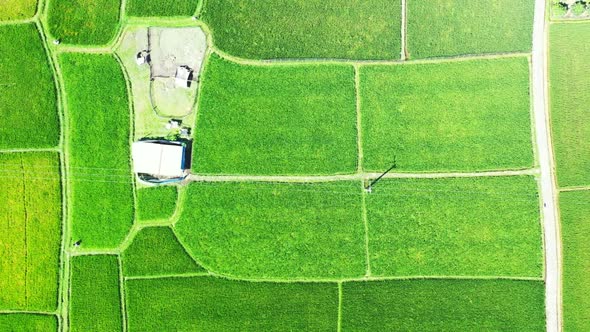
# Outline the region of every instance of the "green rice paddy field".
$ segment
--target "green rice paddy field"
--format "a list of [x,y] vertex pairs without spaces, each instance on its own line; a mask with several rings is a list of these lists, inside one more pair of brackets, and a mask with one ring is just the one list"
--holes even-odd
[[34,16],[36,12],[37,6],[37,0],[4,0],[2,3],[2,9],[0,9],[0,21],[9,20],[17,20],[28,19]]
[[198,6],[199,0],[128,0],[126,6],[127,15],[132,16],[147,16],[151,17],[176,16],[192,16],[195,12]]
[[0,314],[0,330],[4,331],[19,332],[58,332],[58,320],[56,315],[46,315],[24,314],[15,313],[13,314]]
[[178,194],[177,186],[161,186],[159,187],[150,187],[137,190],[137,215],[138,221],[163,220],[169,219],[174,213],[177,204]]

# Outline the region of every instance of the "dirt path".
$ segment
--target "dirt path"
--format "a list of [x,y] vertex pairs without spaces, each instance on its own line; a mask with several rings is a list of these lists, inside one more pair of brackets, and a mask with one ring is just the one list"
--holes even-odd
[[541,192],[543,199],[543,207],[542,211],[544,235],[545,262],[546,302],[547,332],[561,332],[560,256],[560,247],[559,232],[556,208],[556,193],[553,175],[553,165],[551,139],[549,127],[547,97],[547,62],[546,55],[547,46],[545,14],[546,0],[536,0],[533,37],[532,66],[532,84],[533,90],[536,139],[541,174],[540,179]]

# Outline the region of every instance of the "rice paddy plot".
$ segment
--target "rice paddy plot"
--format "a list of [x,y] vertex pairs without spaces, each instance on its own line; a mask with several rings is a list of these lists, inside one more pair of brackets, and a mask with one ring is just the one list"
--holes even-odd
[[37,7],[37,0],[4,0],[0,9],[0,21],[9,20],[20,20],[32,18],[35,15]]
[[0,129],[0,149],[48,148],[58,146],[60,133],[57,104],[57,96],[51,68],[38,31],[34,23],[27,24],[0,25],[0,51],[2,58],[0,65],[0,118],[2,122]]
[[203,0],[128,0],[126,6],[126,15],[133,16],[161,17],[164,16],[192,16],[196,11],[199,1],[205,1]]
[[71,279],[69,305],[69,327],[71,332],[82,331],[122,331],[122,316],[120,296],[119,273],[118,260],[116,256],[109,256],[93,255],[91,256],[72,256],[71,261]]
[[427,279],[425,280],[401,280],[366,282],[348,282],[343,284],[342,297],[342,331],[524,331],[545,332],[544,283],[540,281],[490,280],[443,280]]
[[589,85],[590,69],[590,44],[585,41],[590,34],[590,22],[571,24],[550,24],[549,73],[550,98],[552,133],[555,155],[557,180],[560,187],[577,186],[590,186],[590,106],[590,96],[582,87]]
[[515,1],[507,0],[498,0],[491,2],[485,2],[465,0],[445,0],[423,1],[408,1],[407,7],[408,17],[408,52],[410,58],[420,58],[439,57],[488,53],[521,52],[530,52],[532,47],[532,36],[534,5],[534,1],[530,0]]
[[364,225],[361,216],[361,188],[359,182],[300,184],[274,183],[191,183],[188,189],[186,201],[180,219],[176,225],[177,234],[186,247],[204,267],[218,273],[247,278],[282,278],[286,279],[359,277],[365,274]]
[[12,314],[0,314],[0,331],[19,332],[58,332],[58,321],[56,316],[52,315],[41,315],[33,314],[16,313]]
[[356,170],[356,124],[354,78],[353,67],[341,65],[253,66],[243,66],[212,55],[204,71],[193,153],[193,171],[206,174],[271,174],[276,175],[299,174],[324,174],[351,173]]
[[448,63],[377,66],[362,66],[360,73],[361,82],[360,87],[364,158],[363,167],[370,171],[384,171],[397,158],[398,172],[473,171],[530,168],[534,163],[532,143],[529,80],[529,65],[526,57],[505,59],[468,61]]
[[29,153],[0,153],[0,176],[2,180],[0,187],[0,238],[0,291],[0,310],[54,311],[57,307],[57,299],[62,216],[60,172],[58,155],[54,153],[31,152]]
[[150,187],[142,188],[137,190],[137,213],[138,221],[163,220],[169,220],[175,212],[178,196],[178,191],[176,186],[156,186],[154,187]]
[[125,249],[122,256],[123,262],[123,271],[126,276],[168,275],[173,274],[177,275],[189,273],[207,273],[207,271],[198,265],[188,254],[179,242],[170,228],[166,227],[150,227],[143,229],[138,233],[129,247]]
[[329,1],[313,0],[297,0],[279,3],[272,0],[246,1],[235,0],[205,1],[202,16],[203,20],[211,28],[215,45],[223,51],[235,56],[257,59],[288,58],[327,58],[350,59],[399,59],[401,50],[401,0],[333,0]]
[[372,276],[486,276],[541,277],[543,270],[543,253],[537,184],[533,177],[515,177],[461,178],[435,179],[392,179],[382,180],[367,197],[367,212],[369,235],[369,250]]
[[71,54],[61,54],[59,58],[66,90],[66,115],[69,131],[67,136],[70,156],[69,163],[69,181],[71,186],[72,228],[72,241],[82,240],[80,248],[113,248],[119,245],[128,232],[133,222],[134,214],[132,175],[130,164],[130,113],[125,81],[118,62],[110,55]]
[[90,45],[103,45],[108,43],[114,38],[119,26],[121,0],[50,0],[48,6],[48,26],[50,34],[55,38],[63,43],[69,44]]
[[560,192],[561,229],[563,248],[563,307],[564,331],[583,331],[590,330],[590,286],[590,244],[587,240],[590,236],[590,191]]
[[126,284],[128,323],[130,331],[224,331],[336,331],[338,318],[338,291],[336,283],[274,283],[258,282],[252,283],[207,277],[189,277],[136,280],[127,280]]

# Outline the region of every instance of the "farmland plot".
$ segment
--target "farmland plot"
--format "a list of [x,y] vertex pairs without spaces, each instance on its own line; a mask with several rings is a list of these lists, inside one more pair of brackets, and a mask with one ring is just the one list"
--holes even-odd
[[577,186],[590,186],[590,95],[582,88],[590,83],[590,63],[588,59],[590,55],[590,44],[584,41],[590,34],[590,22],[575,24],[552,24],[550,28],[550,62],[549,69],[552,131],[554,146],[558,183],[560,187]]
[[2,122],[0,129],[0,149],[45,148],[54,147],[58,144],[60,133],[55,85],[51,68],[38,31],[33,23],[29,24],[8,25],[0,26],[0,51],[1,55],[0,68],[0,118]]
[[431,1],[409,0],[408,5],[408,51],[411,58],[423,58],[488,53],[517,52],[530,52],[532,47],[532,33],[534,8],[534,0],[515,1],[507,0],[498,0],[487,2],[464,0],[437,0]]
[[66,94],[69,154],[72,215],[72,241],[82,240],[81,248],[114,248],[120,243],[129,231],[134,218],[132,177],[129,158],[130,154],[130,113],[124,77],[116,60],[111,55],[62,54],[59,59],[65,83]]
[[181,240],[204,267],[216,272],[234,276],[254,278],[282,278],[295,279],[308,277],[323,278],[357,277],[365,274],[364,228],[361,216],[361,188],[359,182],[340,182],[336,183],[302,184],[270,183],[192,183],[188,189],[188,197],[176,229]]
[[139,221],[154,220],[168,220],[173,214],[176,207],[178,194],[176,186],[158,186],[156,187],[150,187],[137,190],[137,212]]
[[123,262],[123,269],[125,276],[167,275],[172,274],[177,275],[187,273],[206,273],[207,271],[198,265],[188,254],[179,242],[170,228],[166,227],[143,228],[133,240],[132,244],[125,250],[122,256]]
[[576,192],[561,192],[560,197],[561,225],[563,244],[563,297],[564,331],[585,331],[590,329],[590,285],[590,244],[587,240],[590,236],[590,191],[578,191]]
[[321,174],[350,173],[356,170],[356,122],[353,66],[331,65],[289,66],[242,66],[212,55],[205,69],[202,86],[193,157],[193,170],[199,173],[246,174]]
[[126,292],[128,299],[128,322],[130,331],[221,331],[336,331],[338,318],[338,291],[336,283],[272,283],[258,282],[252,283],[207,277],[193,277],[191,278],[174,278],[135,280],[126,280]]
[[195,13],[199,1],[205,1],[203,0],[127,0],[126,13],[130,16],[147,16],[151,17],[174,16],[191,16]]
[[497,276],[541,277],[543,268],[543,256],[541,230],[536,182],[533,177],[494,177],[490,178],[406,179],[383,180],[372,194],[367,196],[367,208],[371,273],[377,276]]
[[363,282],[351,282],[343,284],[342,306],[342,331],[524,331],[545,331],[544,284],[540,281],[493,280],[428,280],[406,280]]
[[19,20],[31,18],[35,15],[36,11],[37,4],[37,0],[4,0],[0,9],[0,21],[7,20]]
[[20,314],[14,313],[16,314],[0,314],[0,331],[21,332],[58,332],[58,324],[57,317],[53,315]]
[[259,59],[284,58],[329,58],[352,59],[399,59],[401,48],[401,0],[333,0],[329,1],[315,0],[297,0],[278,3],[272,0],[246,1],[234,0],[204,2],[203,19],[211,28],[216,46],[227,53],[241,57]]
[[523,58],[484,60],[448,63],[361,67],[361,106],[363,137],[364,169],[372,171],[381,171],[388,168],[393,159],[397,159],[398,171],[463,171],[529,168],[533,165],[533,156],[530,114],[529,72],[527,59]]
[[107,44],[110,40],[114,38],[119,26],[121,0],[49,0],[48,9],[48,20],[49,30],[52,36],[64,43],[70,44],[91,45],[100,45]]
[[71,258],[71,266],[72,272],[70,290],[70,304],[69,317],[70,331],[122,331],[122,317],[120,296],[119,273],[117,256],[106,256],[94,255],[92,256],[75,256]]
[[36,153],[25,153],[0,154],[0,174],[4,174],[0,188],[0,247],[0,310],[9,310],[54,311],[57,306],[57,298],[62,211],[61,206],[61,190],[59,164],[59,159],[56,153]]

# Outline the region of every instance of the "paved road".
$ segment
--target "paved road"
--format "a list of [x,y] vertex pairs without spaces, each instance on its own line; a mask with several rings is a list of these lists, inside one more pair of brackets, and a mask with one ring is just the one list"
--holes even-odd
[[546,308],[547,322],[547,332],[561,332],[560,255],[560,243],[557,222],[555,187],[553,180],[552,155],[551,142],[547,112],[548,112],[546,83],[547,65],[546,53],[547,47],[545,16],[546,0],[536,0],[533,37],[532,70],[535,126],[538,152],[541,174],[540,178],[542,195],[544,203],[543,210],[543,218],[545,253]]

